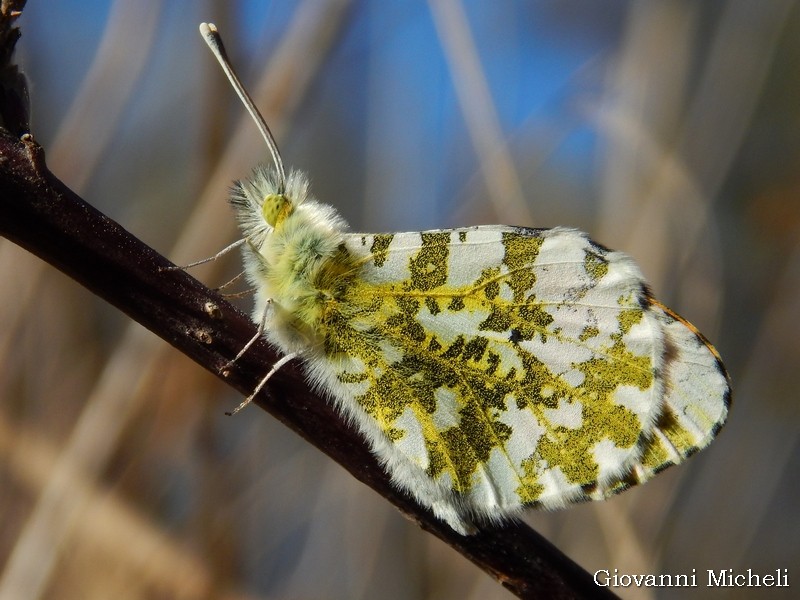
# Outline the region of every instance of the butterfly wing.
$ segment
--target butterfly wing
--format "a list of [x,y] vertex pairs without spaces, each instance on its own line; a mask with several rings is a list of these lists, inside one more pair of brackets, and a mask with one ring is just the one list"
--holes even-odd
[[708,443],[725,418],[720,408],[728,386],[725,378],[694,389],[692,383],[717,368],[712,347],[698,344],[695,330],[651,299],[639,270],[628,256],[602,248],[577,231],[561,228],[542,230],[505,227],[479,227],[462,229],[379,235],[346,235],[345,248],[358,265],[357,271],[344,277],[326,308],[322,328],[323,346],[308,366],[313,376],[363,432],[398,484],[461,532],[468,530],[471,516],[492,520],[515,514],[530,504],[556,508],[581,499],[600,498],[620,491],[636,480],[642,481]]
[[731,398],[729,378],[717,351],[693,325],[656,300],[650,298],[650,311],[656,316],[664,331],[666,345],[662,376],[664,380],[664,397],[663,406],[652,432],[645,444],[641,459],[633,468],[628,478],[603,491],[603,497],[626,489],[629,485],[643,483],[668,467],[682,462],[711,443],[726,421]]

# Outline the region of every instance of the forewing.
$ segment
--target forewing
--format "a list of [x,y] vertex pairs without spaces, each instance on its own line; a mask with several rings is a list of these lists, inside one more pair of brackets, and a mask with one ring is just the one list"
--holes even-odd
[[[360,270],[331,305],[325,321],[325,357],[336,373],[336,382],[330,385],[343,408],[353,417],[408,488],[414,472],[402,465],[404,459],[443,489],[452,489],[471,511],[490,515],[530,504],[559,506],[601,489],[611,489],[640,461],[644,440],[649,440],[662,406],[661,370],[665,343],[662,328],[652,311],[640,273],[629,257],[594,244],[580,232],[564,229],[537,230],[503,227],[476,228],[387,235],[351,235],[346,238],[347,251],[361,259]],[[388,443],[376,441],[375,429],[381,431]]]

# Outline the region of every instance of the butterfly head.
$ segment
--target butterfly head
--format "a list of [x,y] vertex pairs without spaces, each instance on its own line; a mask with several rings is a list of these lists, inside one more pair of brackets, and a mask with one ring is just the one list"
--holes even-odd
[[261,212],[265,222],[274,228],[279,227],[282,222],[293,212],[294,206],[284,193],[273,193],[265,196],[262,203]]

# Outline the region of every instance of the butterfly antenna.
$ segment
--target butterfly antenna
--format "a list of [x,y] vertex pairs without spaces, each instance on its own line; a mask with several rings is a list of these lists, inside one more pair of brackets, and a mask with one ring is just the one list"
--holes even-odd
[[279,187],[278,191],[281,195],[285,192],[286,180],[283,162],[276,142],[266,122],[236,74],[228,59],[222,40],[215,25],[210,23],[201,23],[199,27],[200,32],[210,49],[217,59],[230,82],[256,124],[268,147],[279,178]]

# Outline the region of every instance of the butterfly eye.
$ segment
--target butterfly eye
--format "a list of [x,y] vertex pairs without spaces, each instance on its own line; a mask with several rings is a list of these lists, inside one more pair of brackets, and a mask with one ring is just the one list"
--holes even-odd
[[264,197],[262,205],[262,216],[267,223],[274,228],[282,222],[286,217],[290,215],[293,209],[293,205],[284,194],[270,194]]

